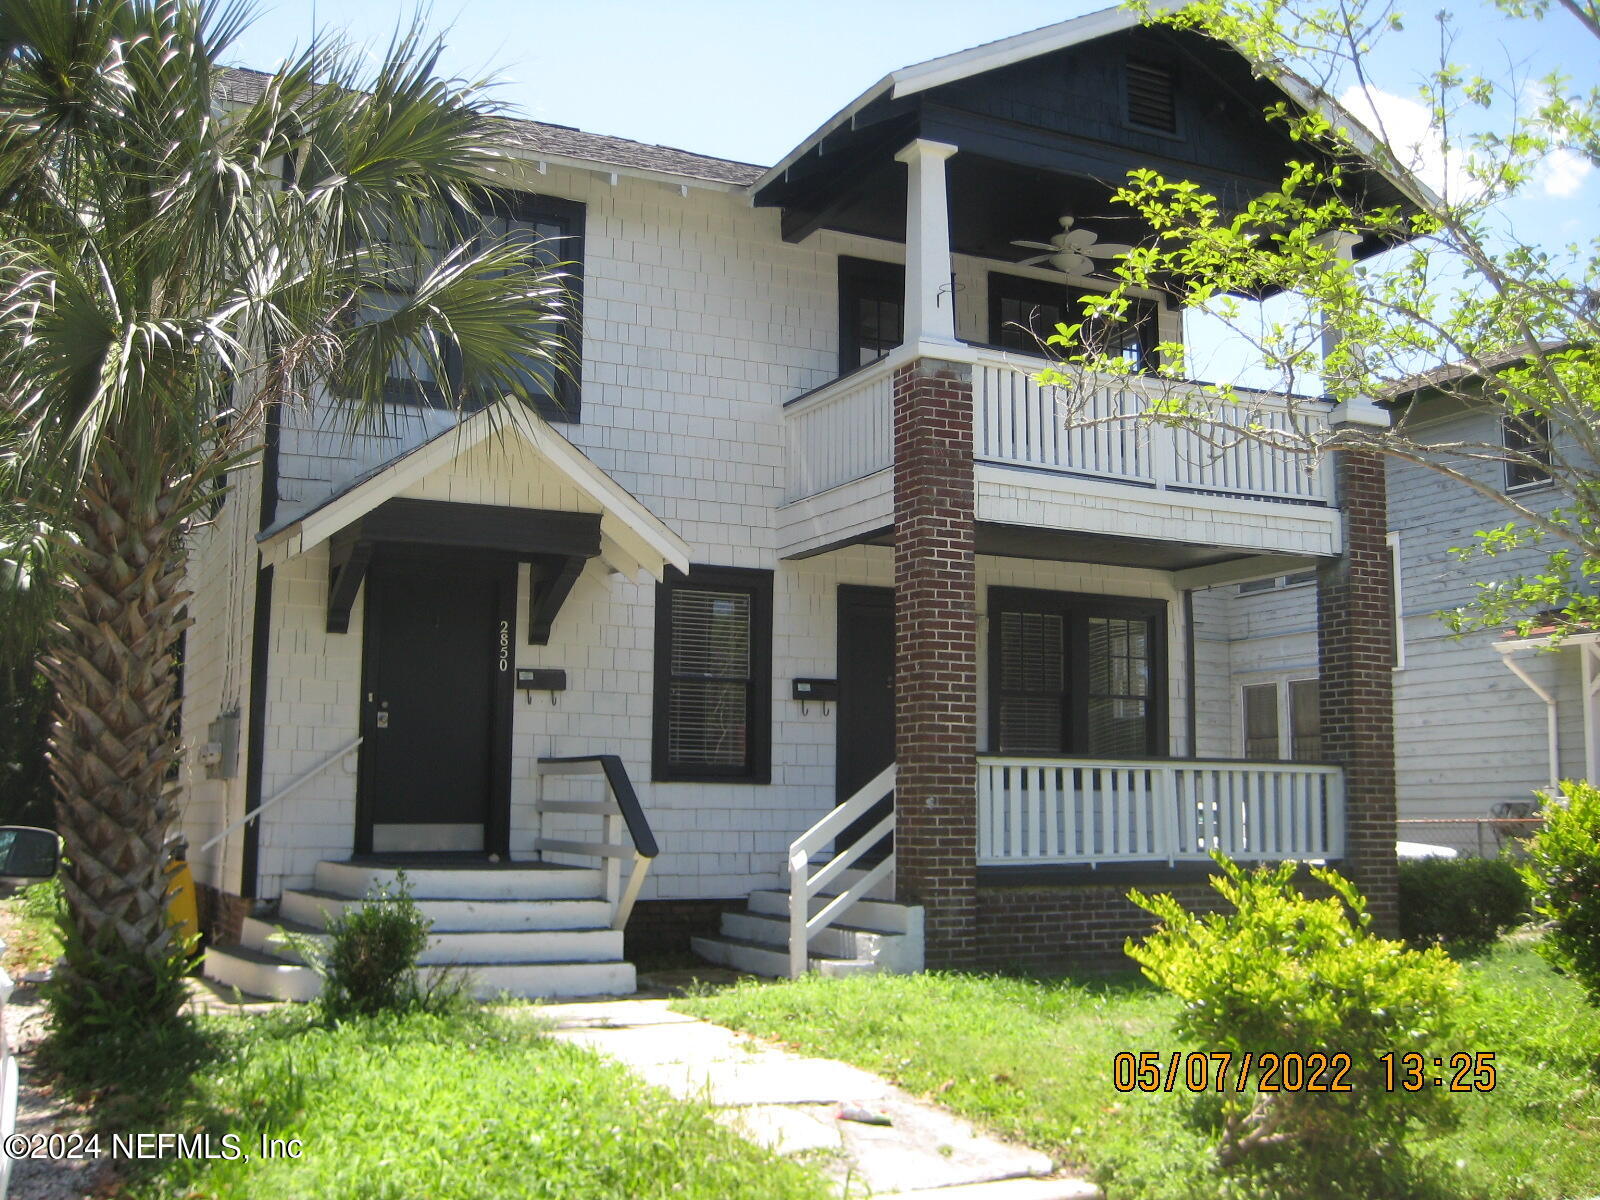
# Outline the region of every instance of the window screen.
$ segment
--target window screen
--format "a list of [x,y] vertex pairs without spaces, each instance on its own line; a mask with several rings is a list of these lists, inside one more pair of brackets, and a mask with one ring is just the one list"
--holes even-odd
[[1276,683],[1247,685],[1243,688],[1244,754],[1246,759],[1277,760],[1280,756],[1278,689]]
[[841,256],[839,263],[840,299],[840,373],[844,374],[884,357],[903,342],[904,288],[904,268],[897,264]]
[[660,585],[657,606],[656,692],[654,774],[657,779],[753,779],[766,773],[769,756],[771,573],[701,568]]
[[1148,623],[1144,620],[1093,617],[1088,620],[1088,753],[1099,756],[1133,756],[1151,753],[1147,704],[1150,691],[1150,653]]
[[1090,350],[1126,360],[1131,368],[1143,371],[1154,370],[1160,361],[1154,349],[1159,339],[1156,306],[1147,300],[1130,300],[1123,319],[1100,316],[1086,318],[1081,302],[1090,292],[1061,283],[996,273],[989,276],[990,342],[995,346],[1037,356],[1061,352],[1046,341],[1062,325],[1082,324],[1081,338]]
[[1289,693],[1291,729],[1291,759],[1298,761],[1319,761],[1322,757],[1318,680],[1314,679],[1291,680],[1288,685]]
[[1000,615],[999,744],[1001,752],[1054,754],[1064,751],[1065,727],[1065,620],[1059,613],[1005,612]]
[[1524,456],[1506,463],[1506,489],[1511,490],[1545,484],[1551,481],[1549,467],[1551,459],[1550,450],[1551,428],[1549,419],[1526,413],[1518,416],[1505,416],[1502,421],[1503,443],[1507,449]]
[[1160,634],[1163,618],[1158,607],[1034,589],[993,588],[990,594],[990,742],[996,753],[1054,755],[1143,756],[1158,752],[1161,735]]

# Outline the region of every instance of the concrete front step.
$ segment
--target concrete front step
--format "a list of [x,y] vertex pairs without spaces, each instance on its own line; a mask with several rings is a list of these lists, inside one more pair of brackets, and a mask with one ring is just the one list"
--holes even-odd
[[399,868],[369,863],[324,861],[317,864],[314,876],[316,889],[354,898],[362,898],[377,885],[395,886],[399,871],[403,869],[414,900],[553,900],[592,899],[604,896],[602,870],[531,864],[486,865],[469,867],[415,867]]
[[[548,930],[605,928],[611,921],[610,905],[603,899],[546,899],[542,900],[447,898],[416,900],[421,913],[434,922],[435,932],[514,932]],[[362,899],[326,889],[285,890],[280,899],[280,912],[286,920],[323,929],[330,915],[362,903]]]
[[[634,966],[626,962],[583,962],[520,963],[462,962],[451,966],[470,974],[472,995],[485,1000],[504,994],[533,999],[603,995],[629,995],[637,989]],[[206,977],[246,994],[281,1000],[310,1001],[320,992],[321,980],[309,967],[297,965],[244,946],[207,949],[204,969]]]
[[[811,953],[821,958],[878,960],[887,956],[892,957],[896,944],[904,940],[903,935],[845,925],[834,925],[811,936],[809,947]],[[789,930],[789,918],[754,912],[731,912],[723,914],[721,921],[721,933],[733,939],[771,946],[787,953]]]
[[[863,899],[858,901],[847,910],[848,920],[853,926],[888,933],[910,933],[916,924],[918,910],[910,906],[890,901]],[[787,921],[789,910],[789,893],[785,890],[756,890],[750,894],[748,905],[750,912],[781,917]],[[813,915],[833,898],[833,894],[825,893],[811,898],[808,915]]]
[[[605,928],[584,929],[520,931],[433,931],[418,961],[424,965],[461,963],[617,962],[623,958],[623,933]],[[329,936],[311,925],[288,921],[278,923],[247,917],[243,924],[241,942],[246,947],[296,963],[302,959],[287,939],[280,937],[286,931],[310,937],[326,945]]]
[[[787,977],[789,968],[788,947],[776,948],[771,944],[722,935],[691,937],[691,948],[697,955],[710,962],[748,973],[775,978]],[[821,957],[814,954],[808,959],[810,969],[823,976],[836,977],[860,973],[871,973],[879,968],[873,962],[862,960]]]

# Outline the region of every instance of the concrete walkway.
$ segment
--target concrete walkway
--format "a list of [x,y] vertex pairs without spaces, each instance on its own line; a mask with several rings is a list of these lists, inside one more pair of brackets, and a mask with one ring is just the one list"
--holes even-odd
[[[1102,1192],[1091,1182],[1052,1176],[1053,1164],[1045,1155],[990,1138],[941,1108],[917,1099],[877,1076],[844,1063],[795,1055],[743,1034],[672,1011],[664,999],[635,999],[546,1005],[536,1011],[554,1024],[554,1035],[621,1061],[643,1080],[683,1098],[705,1100],[718,1109],[717,1118],[747,1138],[781,1154],[796,1156],[835,1179],[840,1195],[852,1198],[912,1193],[920,1200],[1099,1200]],[[890,1125],[869,1124],[840,1118],[842,1105],[884,1114]]]

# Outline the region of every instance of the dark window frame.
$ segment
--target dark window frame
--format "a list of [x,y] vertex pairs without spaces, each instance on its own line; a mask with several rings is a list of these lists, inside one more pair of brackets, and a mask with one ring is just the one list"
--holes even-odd
[[839,343],[839,374],[843,376],[861,368],[858,318],[860,301],[867,299],[899,304],[903,345],[905,270],[902,264],[840,255],[838,263]]
[[[1069,317],[1063,324],[1073,324],[1083,319],[1081,303],[1086,296],[1099,294],[1095,290],[1068,283],[1064,277],[1060,282],[992,270],[988,275],[988,339],[991,346],[1036,354],[1059,353],[1059,348],[1033,346],[1008,347],[1006,341],[1007,323],[1003,320],[1002,305],[1007,299],[1029,305],[1061,307]],[[1128,303],[1134,315],[1128,324],[1140,329],[1143,335],[1136,370],[1141,373],[1153,373],[1159,369],[1160,357],[1154,348],[1160,340],[1159,305],[1153,300],[1131,296]],[[1055,332],[1053,326],[1046,334]]]
[[[478,216],[503,215],[530,223],[542,220],[562,226],[565,230],[553,252],[565,266],[570,313],[563,332],[568,344],[562,368],[556,372],[555,395],[543,394],[532,397],[533,406],[542,418],[556,422],[577,423],[581,421],[581,376],[583,340],[583,286],[585,271],[586,204],[578,201],[519,190],[497,189],[489,194],[488,203],[480,208]],[[425,385],[411,378],[391,376],[384,387],[384,402],[399,406],[439,408],[447,407],[447,397],[437,382]],[[444,350],[447,384],[452,394],[460,388],[461,364],[458,352],[448,344]],[[464,407],[470,412],[485,406],[485,398],[469,397]],[[404,294],[400,289],[374,286],[372,290],[398,296]]]
[[[774,571],[762,569],[693,565],[687,575],[672,568],[656,589],[652,741],[652,778],[653,782],[770,783],[771,776],[772,715],[771,711]],[[672,595],[677,588],[740,593],[751,597],[750,677],[747,695],[746,763],[737,768],[692,767],[675,765],[669,760],[669,692],[672,679]]]
[[1530,413],[1518,415],[1507,414],[1501,417],[1501,442],[1507,449],[1527,455],[1544,464],[1543,470],[1521,460],[1507,460],[1504,464],[1505,491],[1510,494],[1536,490],[1553,485],[1553,476],[1550,469],[1552,426],[1549,418]]
[[988,641],[987,664],[988,754],[1012,753],[1001,746],[1002,661],[1001,618],[1005,612],[1059,613],[1065,623],[1062,751],[1055,752],[1062,757],[1079,757],[1089,754],[1088,621],[1093,618],[1146,621],[1151,681],[1145,754],[1140,757],[1170,757],[1170,681],[1168,673],[1168,605],[1166,601],[1039,589],[993,586],[988,589]]

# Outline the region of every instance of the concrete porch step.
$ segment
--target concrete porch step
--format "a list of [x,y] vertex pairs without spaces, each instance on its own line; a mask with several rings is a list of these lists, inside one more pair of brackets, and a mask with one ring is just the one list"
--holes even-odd
[[[846,911],[850,925],[883,933],[909,933],[914,927],[917,911],[914,907],[892,901],[873,899],[861,899]],[[787,890],[765,889],[751,892],[748,904],[749,912],[781,917],[787,920],[789,909],[789,894]],[[823,893],[811,898],[808,915],[814,915],[838,893]]]
[[[522,964],[548,962],[620,962],[623,952],[623,932],[602,927],[521,931],[433,931],[418,961],[425,966],[464,962]],[[330,938],[318,927],[289,920],[275,922],[246,917],[242,928],[241,945],[290,962],[303,961],[295,949],[279,936],[286,931],[312,938],[326,945]]]
[[[471,974],[471,993],[481,1000],[505,994],[532,999],[602,995],[628,995],[636,990],[635,968],[627,962],[555,961],[534,963],[462,962],[451,965]],[[297,965],[244,946],[207,949],[203,974],[217,983],[249,995],[289,1001],[312,1001],[320,992],[321,980],[309,967]]]
[[324,861],[317,864],[314,875],[314,888],[353,898],[362,898],[376,885],[395,885],[399,871],[403,870],[415,900],[549,900],[594,899],[604,895],[601,869],[557,866],[537,863],[484,864],[471,866],[401,867],[366,862]]
[[[516,899],[436,898],[415,901],[422,913],[434,922],[434,932],[508,932],[567,929],[606,928],[611,920],[610,906],[604,899]],[[280,899],[280,913],[286,920],[324,929],[329,916],[362,903],[362,898],[321,888],[285,890]]]
[[[690,946],[696,954],[710,962],[748,973],[774,978],[787,977],[789,962],[787,947],[777,948],[769,943],[753,941],[721,934],[693,936]],[[871,961],[825,957],[812,954],[809,958],[810,969],[823,976],[834,977],[877,971],[879,967]]]
[[[811,953],[822,958],[870,961],[876,963],[894,960],[905,938],[903,934],[840,924],[823,929],[812,937],[809,944]],[[753,912],[733,912],[722,915],[721,934],[734,939],[774,947],[787,954],[789,931],[789,917]]]

